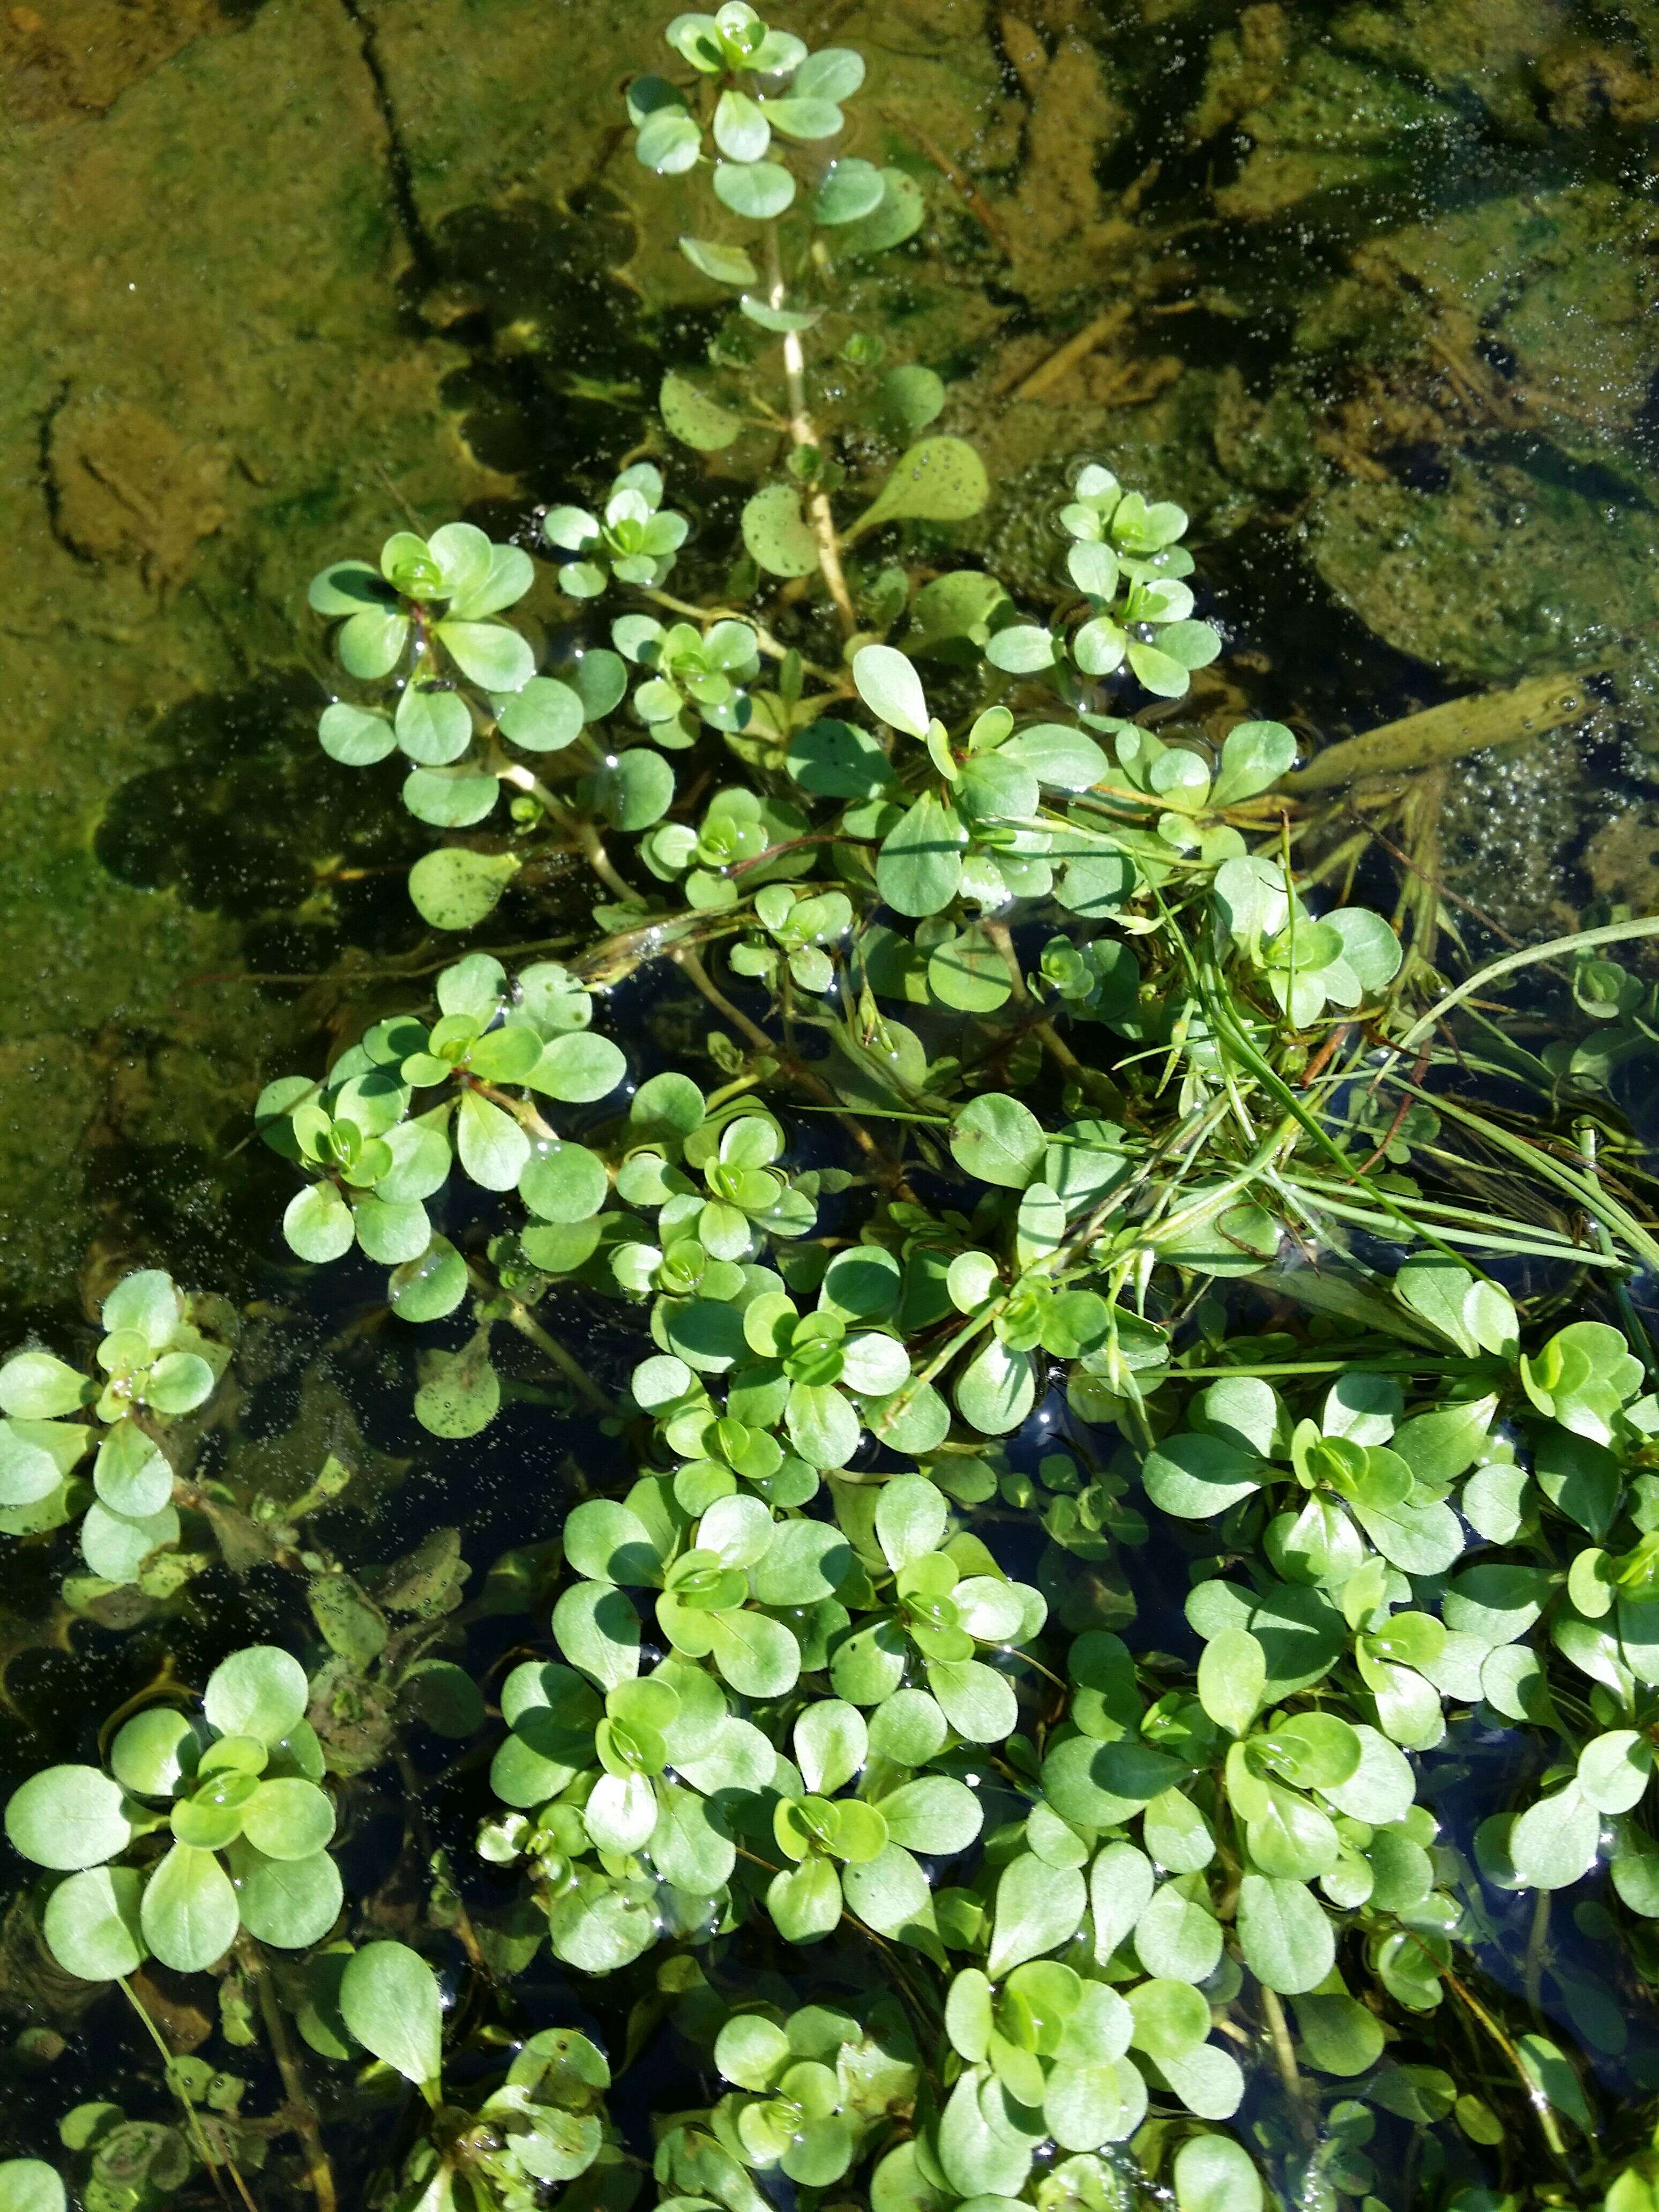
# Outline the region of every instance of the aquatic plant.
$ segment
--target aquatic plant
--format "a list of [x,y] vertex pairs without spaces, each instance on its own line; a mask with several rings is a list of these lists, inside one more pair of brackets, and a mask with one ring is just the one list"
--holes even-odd
[[[222,2034],[269,2049],[285,2099],[250,2153],[216,2083],[167,2059],[183,2127],[75,2120],[70,2180],[88,2206],[173,2193],[198,2170],[242,2191],[271,2136],[298,2142],[269,2185],[333,2212],[353,2104],[413,2095],[362,2200],[417,2212],[627,2209],[649,2179],[676,2212],[758,2212],[783,2185],[890,2212],[1375,2203],[1404,2136],[1441,2212],[1582,2201],[1640,2212],[1653,2153],[1609,2139],[1542,2002],[1596,2019],[1588,1975],[1548,1946],[1549,1897],[1608,1867],[1578,1920],[1659,1987],[1659,1842],[1644,1819],[1659,1709],[1659,1410],[1628,1279],[1659,1248],[1607,1159],[1427,1085],[1472,978],[1437,1001],[1389,922],[1302,871],[1274,786],[1297,757],[1283,724],[1158,721],[1222,649],[1198,605],[1183,513],[1085,465],[1059,511],[1049,602],[1030,618],[951,539],[990,491],[935,370],[884,359],[837,280],[902,247],[927,216],[909,169],[831,155],[865,63],[773,28],[738,2],[669,25],[670,62],[626,95],[640,164],[701,194],[680,252],[727,304],[702,363],[665,369],[650,458],[628,455],[602,505],[547,509],[532,553],[460,521],[326,569],[310,591],[349,688],[319,726],[337,763],[404,760],[409,811],[452,837],[416,862],[410,894],[435,931],[483,926],[510,891],[537,927],[523,942],[407,972],[328,1066],[267,1084],[253,1124],[295,1175],[282,1231],[301,1266],[387,1268],[383,1310],[424,1340],[414,1412],[434,1437],[476,1437],[518,1384],[496,1332],[512,1334],[629,1461],[473,1586],[453,1528],[375,1576],[350,1574],[306,1522],[342,1493],[339,1462],[258,1521],[292,1634],[222,1658],[201,1694],[163,1678],[109,1716],[91,1762],[45,1766],[10,1796],[6,1832],[42,1875],[23,1911],[65,1976],[127,1989],[147,1961],[217,1978]],[[229,1316],[144,1269],[105,1301],[99,1380],[38,1348],[0,1367],[0,1510],[40,1547],[77,1513],[93,1574],[183,1615],[190,1578],[165,1439],[234,1368]],[[667,2023],[694,2053],[700,2102],[655,2113],[651,2161],[606,2117],[606,2094]],[[1527,1748],[1471,1838],[1443,1815],[1420,1758],[1501,1727]],[[659,1064],[620,987],[657,962],[678,971],[711,1027]],[[465,1867],[433,1844],[416,1752],[447,1742],[476,1850]],[[690,530],[701,453],[750,459],[734,538],[710,547]],[[336,1848],[335,1817],[391,1771],[404,1793],[396,1868],[368,1817]],[[59,2212],[63,2176],[33,2158],[0,2163],[0,2212]],[[549,666],[509,611],[558,594],[587,627]],[[592,876],[592,934],[550,943],[545,906],[573,860]],[[1605,962],[1573,974],[1580,1008],[1640,1026],[1639,1000]],[[544,2025],[546,1953],[596,2031]],[[627,1362],[572,1351],[572,1316],[604,1316]],[[512,1645],[469,1650],[469,1632],[506,1616]]]

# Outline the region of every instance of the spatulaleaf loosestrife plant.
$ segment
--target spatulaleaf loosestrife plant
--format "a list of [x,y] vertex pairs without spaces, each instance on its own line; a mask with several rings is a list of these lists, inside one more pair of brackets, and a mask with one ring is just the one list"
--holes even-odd
[[[0,1529],[16,1536],[51,1530],[80,1516],[79,1545],[88,1575],[111,1586],[140,1583],[147,1573],[159,1594],[190,1571],[175,1553],[182,1528],[175,1503],[179,1474],[168,1453],[171,1436],[209,1402],[230,1356],[234,1316],[222,1299],[187,1297],[161,1269],[130,1273],[103,1300],[93,1374],[42,1349],[20,1350],[0,1366]],[[78,1471],[91,1453],[91,1485]]]
[[[1659,1988],[1659,1844],[1649,1792],[1659,1711],[1659,1419],[1623,1278],[1659,1255],[1627,1182],[1498,1125],[1421,1089],[1437,1048],[1389,921],[1316,888],[1273,790],[1297,750],[1284,725],[1129,719],[1183,700],[1222,642],[1198,612],[1185,514],[1086,464],[1058,511],[1056,574],[1028,616],[951,541],[990,496],[940,377],[849,319],[841,275],[874,314],[883,260],[929,220],[915,175],[842,148],[866,65],[733,4],[669,24],[666,61],[626,93],[637,162],[692,207],[680,251],[730,308],[702,362],[666,368],[654,435],[595,503],[546,509],[532,554],[459,522],[325,571],[311,587],[344,678],[319,736],[340,765],[402,760],[409,811],[448,838],[415,865],[410,896],[434,930],[484,924],[511,885],[530,914],[574,854],[598,883],[592,942],[515,967],[478,950],[442,968],[431,1004],[379,1018],[326,1070],[269,1084],[255,1122],[297,1176],[283,1230],[300,1264],[379,1267],[397,1320],[449,1333],[423,1356],[416,1415],[439,1437],[473,1437],[502,1402],[493,1333],[517,1330],[629,1448],[635,1467],[464,1594],[460,1535],[442,1529],[378,1582],[294,1535],[295,1643],[234,1652],[194,1698],[172,1680],[111,1716],[98,1762],[45,1767],[7,1806],[49,1956],[80,1982],[219,1969],[225,2035],[269,2040],[313,2202],[339,2201],[307,2067],[360,2065],[366,2095],[405,2085],[427,2110],[367,2199],[400,2212],[625,2212],[650,2180],[673,2212],[765,2212],[781,2187],[891,2212],[1115,2212],[1384,2204],[1403,2165],[1431,2212],[1647,2211],[1655,2153],[1607,2134],[1558,2021],[1613,2057],[1625,2029],[1549,1923],[1550,1893],[1574,1890],[1582,1940],[1614,1936],[1625,1990]],[[0,1513],[37,1542],[76,1516],[94,1578],[171,1589],[182,1472],[170,1451],[225,1368],[230,1317],[146,1269],[106,1303],[97,1377],[33,1350],[0,1367]],[[610,992],[664,957],[702,994],[717,1083],[653,1067]],[[652,2175],[605,2118],[612,2065],[646,2064],[668,2015],[705,2063],[702,2107],[655,2114]],[[1418,1797],[1425,1753],[1452,1761],[1503,1732],[1510,1758],[1473,1840]],[[430,1734],[465,1746],[445,1790],[475,1788],[477,1863],[458,1870],[432,1844],[413,1756]],[[411,1798],[396,1874],[349,1901],[331,1851],[337,1795],[366,1867],[383,1830],[360,1814],[394,1771]],[[692,542],[689,470],[707,453],[754,482],[730,544]],[[634,1337],[620,1389],[562,1341],[577,1309]],[[228,2187],[238,2151],[175,2068],[191,2157]],[[532,2023],[546,1968],[502,1997],[544,1943],[596,2035]],[[0,2161],[0,2212],[62,2212],[53,2166]],[[586,626],[548,666],[511,614],[536,592]],[[476,1686],[461,1662],[471,1625],[517,1608],[529,1625]],[[1565,1313],[1544,1279],[1614,1285],[1622,1326]],[[1580,1006],[1639,1021],[1626,982],[1582,969]],[[469,1976],[453,2008],[428,1953]]]

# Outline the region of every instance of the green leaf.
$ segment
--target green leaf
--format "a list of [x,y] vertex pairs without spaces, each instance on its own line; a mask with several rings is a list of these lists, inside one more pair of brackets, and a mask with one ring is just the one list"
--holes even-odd
[[879,206],[869,216],[838,229],[837,242],[841,254],[853,258],[865,258],[888,250],[914,235],[927,217],[927,201],[921,185],[903,170],[887,167],[881,171],[884,195]]
[[924,792],[884,841],[878,860],[878,884],[883,899],[902,915],[919,918],[941,911],[955,896],[963,878],[963,854],[968,837],[954,809],[930,791]]
[[410,635],[409,617],[396,611],[366,611],[352,615],[345,621],[336,637],[335,650],[346,672],[363,681],[376,681],[391,674],[403,656]]
[[242,1817],[242,1832],[251,1845],[270,1859],[298,1862],[324,1850],[335,1834],[334,1807],[325,1791],[301,1778],[279,1777],[261,1781]]
[[1012,1686],[996,1669],[979,1660],[929,1661],[925,1668],[928,1686],[953,1729],[967,1741],[982,1743],[1003,1741],[1014,1732],[1018,1722],[1018,1705]]
[[133,1869],[100,1866],[72,1875],[53,1890],[46,1905],[41,1926],[51,1954],[67,1972],[88,1981],[104,1981],[135,1972],[147,1954],[140,1924],[141,1874]]
[[[161,1512],[173,1499],[173,1471],[159,1448],[131,1418],[119,1420],[107,1431],[99,1448],[94,1472],[94,1487],[100,1498],[113,1510],[131,1517],[143,1517]],[[56,1478],[56,1462],[50,1462]]]
[[1176,2152],[1171,2172],[1178,2212],[1261,2212],[1266,2200],[1259,2172],[1243,2146],[1231,2136],[1206,2133],[1189,2137]]
[[1237,1738],[1246,1735],[1261,1706],[1267,1675],[1266,1656],[1258,1640],[1245,1629],[1226,1628],[1207,1644],[1199,1663],[1197,1684],[1200,1700],[1207,1716]]
[[1222,1929],[1200,1894],[1190,1894],[1178,1881],[1163,1882],[1134,1926],[1136,1954],[1152,1974],[1194,1984],[1205,1981],[1217,1965],[1222,1951]]
[[[1545,2036],[1529,2033],[1517,2038],[1517,2049],[1528,2076],[1549,2104],[1573,2122],[1593,2143],[1599,2132],[1577,2069],[1556,2044]],[[1615,2192],[1609,2192],[1608,2203],[1613,2204]]]
[[305,1716],[309,1695],[305,1669],[288,1652],[271,1645],[253,1645],[233,1654],[212,1671],[204,1692],[204,1707],[210,1723],[226,1736],[251,1736],[270,1746],[287,1736]]
[[627,1063],[623,1052],[611,1040],[585,1030],[569,1032],[550,1042],[527,1080],[531,1087],[565,1103],[592,1103],[611,1096],[627,1076]]
[[[993,1934],[986,1969],[992,1981],[999,1981],[1023,1962],[1064,1947],[1080,1925],[1088,1898],[1084,1875],[1075,1869],[1052,1867],[1029,1853],[1021,1853],[1004,1867],[998,1881]],[[1205,2033],[1208,2028],[1207,2006],[1205,2009]]]
[[166,1965],[183,1972],[199,1972],[223,1956],[234,1941],[239,1924],[237,1898],[231,1883],[213,1852],[175,1843],[147,1881],[141,1903],[141,1926],[149,1949]]
[[593,781],[601,811],[613,828],[629,832],[645,830],[661,818],[673,800],[675,781],[673,769],[662,754],[651,745],[639,745],[621,752]]
[[1127,1991],[1127,2001],[1133,2016],[1132,2045],[1160,2063],[1185,2057],[1205,2043],[1211,2028],[1209,2006],[1201,1993],[1185,1981],[1154,1978]]
[[0,2160],[0,2212],[66,2212],[67,2197],[64,2183],[54,2168],[42,2160],[31,2158]]
[[[811,211],[814,222],[828,228],[858,221],[874,211],[884,198],[884,187],[880,172],[872,163],[860,158],[847,158],[830,163],[812,197]],[[932,419],[932,415],[925,415],[922,422]]]
[[738,289],[759,283],[759,272],[750,256],[742,248],[684,235],[678,240],[681,254],[701,273],[722,284]]
[[5,1832],[15,1850],[37,1864],[56,1870],[73,1871],[97,1866],[125,1849],[134,1835],[120,1787],[97,1769],[83,1764],[52,1765],[32,1775],[12,1794],[5,1808]]
[[288,1949],[302,1950],[320,1941],[335,1926],[343,1902],[342,1879],[332,1858],[325,1850],[301,1859],[276,1860],[265,1856],[243,1838],[231,1845],[230,1856],[241,1923],[256,1940]]
[[85,1375],[46,1352],[26,1352],[14,1355],[0,1369],[0,1407],[7,1415],[27,1419],[51,1419],[77,1412],[91,1394]]
[[987,1092],[974,1098],[957,1114],[951,1126],[949,1146],[958,1165],[980,1182],[1021,1191],[1040,1176],[1047,1141],[1041,1124],[1026,1107],[1006,1093]]
[[1600,1845],[1601,1815],[1576,1780],[1552,1796],[1540,1800],[1516,1819],[1510,1831],[1509,1854],[1517,1876],[1525,1886],[1541,1890],[1565,1888],[1580,1880],[1595,1863]]
[[[714,400],[688,376],[672,369],[665,374],[660,385],[659,404],[664,423],[671,434],[695,450],[710,452],[722,450],[734,441],[743,428],[742,418]],[[732,173],[752,184],[754,173],[744,170],[729,173],[724,167],[717,173],[717,191],[719,176]],[[793,182],[786,170],[769,168],[767,173],[787,182],[793,197]]]
[[[996,579],[972,571],[958,571],[926,584],[911,606],[912,621],[928,627],[942,619],[945,626],[933,635],[975,635],[994,609],[1006,601],[1006,593]],[[934,371],[919,364],[906,364],[886,372],[878,386],[876,403],[881,422],[898,438],[911,437],[939,416],[946,403],[945,381]],[[942,611],[946,602],[953,603],[952,613],[945,617]]]
[[815,574],[819,567],[817,538],[802,514],[799,491],[790,483],[768,485],[750,497],[743,509],[741,527],[744,546],[754,561],[766,574],[788,578],[801,578]]
[[354,767],[373,764],[386,757],[397,746],[392,724],[386,715],[338,701],[325,709],[319,721],[319,738],[325,754],[341,764]]
[[1331,1923],[1313,1893],[1302,1881],[1247,1873],[1241,1882],[1237,1922],[1245,1963],[1265,1985],[1282,1995],[1297,1995],[1316,1989],[1330,1972],[1334,1960],[1334,1939]]
[[374,2056],[422,2088],[438,2081],[441,2069],[442,2007],[436,1977],[418,1954],[398,1942],[374,1942],[359,1949],[347,1965],[340,1985],[340,2009],[353,2036]]
[[441,1318],[459,1307],[467,1292],[468,1277],[465,1260],[446,1238],[434,1235],[421,1256],[396,1268],[388,1280],[388,1296],[392,1310],[400,1319],[413,1325]]
[[766,1905],[779,1932],[792,1944],[807,1944],[830,1935],[842,1919],[843,1905],[841,1880],[833,1865],[823,1858],[810,1858],[793,1869],[785,1869],[775,1875],[766,1891]]
[[438,929],[460,932],[474,927],[491,913],[523,864],[513,853],[489,854],[457,847],[439,848],[424,855],[413,865],[409,876],[410,896],[422,918]]
[[464,1170],[474,1182],[489,1190],[503,1191],[514,1190],[531,1154],[530,1140],[518,1121],[473,1089],[464,1090],[459,1103],[455,1134],[456,1153]]
[[869,645],[854,654],[852,664],[854,679],[862,702],[878,720],[919,739],[926,738],[930,720],[922,685],[912,662],[902,653],[885,645]]
[[973,447],[957,437],[939,436],[921,441],[902,456],[884,487],[848,535],[854,538],[886,523],[904,520],[945,521],[966,520],[980,513],[989,501],[989,483],[983,464]]
[[1041,722],[1015,734],[999,749],[1001,757],[1022,763],[1045,786],[1077,793],[1089,789],[1109,775],[1109,763],[1100,748],[1087,735],[1060,724]]
[[434,768],[455,763],[469,750],[473,736],[473,722],[465,700],[455,691],[419,683],[410,683],[400,695],[394,723],[397,745],[409,758],[423,767]]
[[793,90],[801,97],[836,104],[843,103],[857,93],[865,82],[866,66],[864,57],[856,49],[830,46],[817,50],[800,63],[793,77]]
[[184,1715],[171,1706],[151,1706],[140,1711],[121,1726],[110,1749],[110,1765],[116,1779],[125,1789],[142,1796],[171,1796],[197,1768],[199,1745],[196,1731]]
[[542,752],[564,750],[580,735],[585,719],[581,698],[571,686],[555,678],[533,676],[518,693],[495,701],[497,725],[501,735],[523,750]]
[[1021,1425],[1036,1400],[1036,1376],[1030,1355],[1012,1350],[994,1335],[988,1337],[975,1357],[957,1378],[954,1393],[957,1409],[969,1425],[985,1435],[1008,1435]]
[[154,1516],[130,1517],[115,1513],[97,1500],[89,1508],[81,1524],[82,1553],[92,1572],[112,1583],[133,1583],[151,1552],[178,1541],[180,1528],[178,1512],[170,1505]]
[[1171,1513],[1178,1520],[1211,1520],[1261,1489],[1261,1462],[1255,1453],[1212,1436],[1170,1436],[1146,1456],[1140,1473],[1148,1497],[1162,1513]]
[[[796,191],[795,181],[789,170],[775,161],[723,161],[715,166],[713,181],[717,198],[733,212],[753,220],[773,220],[793,204]],[[695,447],[702,443],[698,438],[688,438],[670,422],[671,433]],[[664,406],[664,420],[667,424],[667,410]]]
[[1224,741],[1219,767],[1210,792],[1210,805],[1219,809],[1262,793],[1295,765],[1297,745],[1293,733],[1284,725],[1273,721],[1252,721],[1237,724]]
[[867,732],[837,720],[821,720],[793,733],[786,762],[792,778],[815,795],[857,799],[875,798],[893,787],[893,768],[877,740]]
[[1644,1737],[1633,1729],[1608,1731],[1592,1739],[1579,1754],[1577,1779],[1579,1790],[1591,1805],[1604,1814],[1619,1814],[1632,1811],[1644,1796],[1654,1770],[1653,1754]]

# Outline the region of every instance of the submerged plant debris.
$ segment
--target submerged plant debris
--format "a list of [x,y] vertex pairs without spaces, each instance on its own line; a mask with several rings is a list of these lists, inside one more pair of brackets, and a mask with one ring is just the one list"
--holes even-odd
[[[17,1005],[0,1068],[11,1352],[0,1364],[0,1725],[6,1747],[0,2212],[367,2206],[374,2212],[1042,2212],[1647,2210],[1659,2197],[1659,1401],[1655,1383],[1653,644],[1655,19],[1642,7],[904,1],[696,14],[267,0],[132,12],[81,1],[3,17],[17,266],[68,269],[15,348],[15,695],[29,701],[6,911]],[[232,102],[248,140],[227,224],[205,213]],[[97,276],[63,241],[98,210]]]

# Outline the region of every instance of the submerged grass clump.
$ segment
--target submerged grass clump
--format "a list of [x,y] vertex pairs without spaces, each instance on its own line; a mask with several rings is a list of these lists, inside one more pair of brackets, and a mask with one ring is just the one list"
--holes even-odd
[[[11,1795],[6,1833],[31,1869],[11,1925],[75,1984],[117,1984],[165,2058],[143,2117],[98,2102],[0,2168],[0,2212],[198,2202],[585,2212],[866,2203],[876,2212],[1292,2205],[1645,2206],[1654,2154],[1601,2091],[1659,2087],[1647,1991],[1659,1976],[1659,1845],[1645,1820],[1659,1704],[1659,1411],[1635,1296],[1658,1259],[1648,1196],[1581,1048],[1547,1066],[1504,1042],[1492,992],[1553,960],[1606,1037],[1645,1036],[1642,987],[1601,951],[1659,927],[1630,921],[1505,960],[1451,991],[1390,921],[1297,871],[1289,729],[1243,719],[1214,746],[1179,710],[1223,636],[1199,615],[1183,513],[1085,465],[1056,517],[1051,586],[1030,608],[951,549],[989,488],[933,370],[897,364],[842,304],[848,271],[866,302],[924,212],[909,172],[834,152],[865,63],[771,28],[736,3],[670,25],[668,70],[628,90],[639,161],[701,198],[680,251],[729,301],[701,372],[669,371],[648,453],[626,454],[602,509],[552,507],[532,555],[460,521],[326,569],[310,592],[344,675],[319,733],[331,758],[365,769],[401,755],[409,811],[444,836],[412,868],[410,896],[434,932],[502,928],[318,1068],[269,1082],[254,1122],[295,1175],[285,1243],[422,1336],[413,1412],[431,1437],[465,1446],[516,1396],[579,1404],[629,1465],[468,1583],[453,1528],[372,1574],[341,1564],[328,1520],[353,1477],[332,1457],[297,1498],[250,1487],[206,1449],[237,1368],[235,1312],[144,1268],[112,1290],[88,1358],[30,1347],[0,1366],[0,1509],[9,1536],[61,1557],[67,1602],[110,1631],[199,1622],[205,1577],[260,1569],[287,1629],[222,1655],[199,1698],[170,1663],[105,1719],[92,1757],[45,1765]],[[653,1063],[635,1011],[659,967],[702,1000],[693,1070]],[[172,2053],[160,1968],[196,1988],[254,2078]],[[752,481],[731,542],[691,526],[699,469],[678,446]],[[551,586],[586,623],[581,649],[549,664],[511,611]],[[598,885],[590,933],[550,940],[544,894],[577,866]],[[435,1797],[470,1833],[465,1863],[433,1838]],[[371,1809],[391,1791],[404,1815],[401,1855]]]

